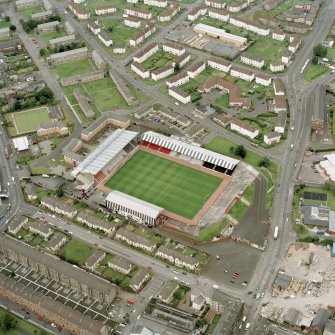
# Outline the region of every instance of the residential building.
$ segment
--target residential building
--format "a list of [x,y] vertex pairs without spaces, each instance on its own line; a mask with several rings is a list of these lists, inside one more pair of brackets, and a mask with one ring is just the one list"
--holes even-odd
[[106,254],[104,251],[97,249],[99,250],[95,250],[86,260],[85,263],[85,267],[93,271],[98,267],[100,262],[105,258]]
[[280,111],[287,111],[287,104],[286,97],[281,95],[276,95],[274,101],[273,107],[273,111],[277,113]]
[[249,81],[249,82],[253,81],[255,77],[255,73],[253,71],[238,67],[234,65],[233,65],[230,70],[230,75],[234,77],[239,78],[243,80]]
[[62,201],[57,199],[56,197],[52,197],[46,196],[41,201],[41,205],[49,209],[50,211],[72,218],[77,214],[77,210],[71,205],[69,205]]
[[[69,77],[65,77],[61,78],[61,83],[64,87],[74,85],[80,83],[86,83],[92,81],[99,80],[104,78],[104,71],[95,71],[91,72],[85,73]],[[101,68],[103,67],[103,63],[101,63]],[[91,57],[94,59],[96,58]],[[98,64],[97,67],[99,67]]]
[[190,21],[194,21],[201,16],[202,16],[206,15],[207,11],[207,9],[206,7],[198,6],[191,10],[189,14],[188,15],[188,20]]
[[80,48],[67,51],[50,55],[47,59],[48,63],[51,65],[56,65],[78,60],[83,59],[88,57],[88,51],[87,47],[82,47],[84,48]]
[[144,0],[144,4],[146,5],[155,7],[164,8],[168,6],[168,1],[166,0]]
[[91,57],[96,67],[101,71],[105,71],[107,67],[106,61],[104,60],[98,52],[97,50],[93,50],[91,54]]
[[181,73],[179,74],[174,76],[170,78],[166,81],[166,83],[169,88],[174,87],[180,86],[188,82],[189,82],[190,78],[187,73]]
[[214,38],[219,39],[229,44],[231,44],[237,47],[241,47],[247,43],[247,39],[243,37],[236,35],[228,33],[225,30],[214,27],[204,24],[199,23],[201,24],[196,24],[193,29],[196,33],[198,33],[202,35],[209,36]]
[[153,34],[156,30],[156,28],[154,24],[153,23],[149,23],[145,28],[135,35],[129,40],[130,46],[131,46],[135,47],[141,43],[147,38]]
[[92,102],[92,101],[84,92],[80,87],[76,87],[73,92],[76,99],[81,109],[85,115],[86,117],[91,118],[89,117],[94,117],[95,114],[91,106]]
[[299,23],[291,22],[287,22],[284,27],[284,31],[288,32],[289,33],[294,33],[303,34],[307,32],[310,28],[308,25]]
[[108,266],[113,269],[123,274],[127,275],[131,272],[134,267],[134,265],[123,258],[118,256],[113,256],[113,258],[108,262]]
[[113,111],[106,111],[96,120],[90,124],[87,128],[83,129],[81,133],[81,139],[85,142],[89,142],[93,139],[100,133],[106,130],[106,128],[112,127],[115,128],[120,128],[127,129],[130,125],[130,119],[126,116],[121,115]]
[[80,6],[76,4],[71,2],[68,6],[68,7],[74,14],[78,19],[85,20],[90,18],[90,12],[87,11],[83,9],[82,10]]
[[135,4],[138,3],[138,0],[127,0],[128,4],[129,3]]
[[148,78],[150,77],[150,73],[148,69],[144,68],[144,66],[142,64],[135,61],[134,60],[131,64],[131,69],[142,78]]
[[225,8],[226,4],[224,0],[205,0],[205,2],[206,6],[216,8],[222,9]]
[[143,286],[150,278],[150,274],[147,270],[142,268],[142,269],[139,270],[129,282],[129,286],[133,289],[132,290],[136,292],[140,290]]
[[273,85],[275,96],[280,95],[284,96],[285,94],[285,86],[283,81],[279,78],[275,78],[273,81]]
[[208,60],[208,66],[214,69],[228,73],[230,70],[232,64],[229,62],[223,59],[219,58],[212,58]]
[[56,31],[56,27],[58,27],[60,23],[59,21],[51,21],[53,22],[49,22],[37,25],[37,26],[36,30],[38,34],[42,35],[50,33]]
[[55,232],[50,239],[47,244],[47,249],[51,250],[51,251],[55,252],[61,248],[67,241],[68,240],[66,235],[62,233],[58,232]]
[[144,107],[139,110],[135,111],[134,114],[135,118],[140,119],[141,119],[149,114],[154,112],[154,110],[152,106],[151,105],[149,106]]
[[172,3],[174,4],[171,4],[170,8],[160,13],[157,17],[158,21],[161,22],[167,22],[171,20],[181,9],[180,5],[176,3]]
[[169,42],[167,42],[163,44],[163,51],[177,56],[180,56],[186,52],[186,49],[182,46],[180,46],[176,44]]
[[36,189],[34,185],[34,184],[29,183],[25,185],[24,188],[25,193],[29,201],[33,201],[37,200],[37,194]]
[[41,5],[42,1],[40,0],[17,0],[15,3],[16,8],[19,10],[20,10]]
[[264,135],[264,140],[265,144],[270,145],[272,145],[280,142],[281,136],[281,134],[275,131]]
[[284,71],[285,67],[285,64],[283,62],[279,61],[273,61],[275,62],[270,62],[270,69],[273,73],[280,72]]
[[150,20],[152,17],[152,13],[146,10],[141,9],[134,7],[128,7],[124,9],[124,13],[128,15],[137,17],[142,18],[148,20]]
[[174,67],[172,64],[168,64],[164,66],[153,71],[152,70],[151,77],[152,79],[156,81],[160,80],[169,76],[170,74],[171,76],[174,72]]
[[69,130],[65,122],[59,121],[55,121],[57,122],[52,122],[44,124],[40,124],[37,129],[37,135],[38,137],[57,136],[65,136],[69,134]]
[[94,34],[96,35],[101,32],[101,28],[99,27],[98,22],[97,20],[89,20],[87,26],[90,31]]
[[190,54],[187,52],[183,53],[180,57],[179,55],[175,60],[175,65],[179,64],[178,65],[180,69],[181,68],[188,63],[191,59],[191,54]]
[[266,0],[264,4],[264,9],[268,11],[278,6],[278,5],[280,1],[281,0]]
[[158,44],[154,43],[151,43],[151,44],[144,48],[133,56],[133,61],[140,63],[144,62],[144,61],[150,57],[158,51]]
[[58,47],[62,45],[64,46],[72,44],[76,40],[76,36],[74,35],[68,35],[49,40],[47,43],[49,49],[53,50]]
[[261,23],[268,26],[272,27],[276,27],[278,24],[279,23],[277,19],[273,17],[269,16],[262,16],[257,19],[261,22],[259,23]]
[[148,252],[152,252],[157,247],[156,243],[155,243],[150,240],[130,231],[123,228],[120,228],[115,235],[115,238],[122,241],[126,242],[127,244],[137,248],[142,249]]
[[174,293],[178,290],[179,286],[179,283],[175,282],[177,281],[167,280],[162,287],[159,292],[157,298],[163,302],[167,304],[169,304],[173,297]]
[[290,44],[289,45],[288,50],[292,52],[293,53],[295,53],[298,49],[301,43],[301,37],[297,35],[293,36],[292,35],[289,39]]
[[221,9],[215,8],[212,8],[208,9],[208,16],[215,19],[226,22],[228,22],[230,17],[229,12]]
[[113,40],[109,35],[107,32],[103,31],[101,31],[98,35],[99,40],[106,46],[108,47],[112,45],[113,44]]
[[272,38],[279,41],[284,41],[286,36],[285,32],[283,30],[279,29],[275,29],[272,34]]
[[279,111],[278,111],[276,120],[275,125],[275,132],[282,134],[285,132],[285,128],[287,119],[287,112],[283,110]]
[[125,18],[124,21],[125,26],[131,27],[134,28],[139,28],[141,25],[141,20],[135,17],[133,17],[129,16]]
[[191,123],[190,119],[187,119],[189,118],[177,114],[171,111],[170,110],[170,109],[163,107],[162,107],[158,110],[155,111],[161,116],[169,120],[170,122],[175,123],[182,127],[186,127],[190,125]]
[[266,36],[269,35],[270,30],[267,28],[256,22],[239,17],[230,17],[229,22],[229,23],[238,27],[240,27],[253,32],[257,34],[262,36]]
[[204,61],[200,61],[195,63],[186,71],[188,75],[191,79],[193,79],[206,69],[206,62]]
[[198,260],[190,256],[185,255],[168,248],[166,246],[162,245],[163,246],[160,246],[155,255],[161,258],[166,259],[173,264],[178,267],[184,267],[190,270],[195,270],[199,264]]
[[[115,287],[109,282],[97,276],[92,275],[78,268],[72,266],[72,265],[46,253],[41,252],[35,247],[30,246],[6,235],[0,244],[1,251],[3,256],[28,268],[48,278],[64,288],[68,288],[83,295],[85,297],[89,297],[96,300],[100,303],[107,307],[115,299],[116,295]],[[41,313],[41,298],[37,303],[39,313]],[[31,300],[38,292],[32,290],[30,298]],[[23,286],[22,291],[28,290],[28,286]],[[49,304],[54,305],[57,301],[51,300]],[[64,308],[64,304],[57,311],[58,313]],[[72,332],[73,334],[78,333],[76,327]],[[88,332],[79,332],[82,334],[88,335]],[[72,316],[72,320],[75,312],[71,310]],[[45,314],[47,318],[49,314]],[[81,315],[81,319],[85,316]],[[97,335],[98,333],[93,333]]]
[[258,84],[260,84],[264,86],[268,86],[270,85],[272,80],[271,76],[270,76],[266,74],[261,73],[257,73],[255,76],[255,82]]
[[63,158],[64,156],[64,162],[69,165],[74,167],[79,165],[81,161],[86,157],[78,153],[81,150],[82,146],[82,142],[74,138],[70,140],[70,141],[62,150]]
[[220,114],[218,114],[213,117],[213,121],[214,121],[219,124],[225,128],[230,124],[231,120],[231,118],[226,115],[222,113]]
[[101,15],[112,14],[116,12],[117,10],[118,9],[114,6],[108,5],[104,5],[106,6],[99,6],[95,8],[95,14],[97,15]]
[[70,35],[76,35],[77,33],[77,32],[73,27],[69,21],[66,21],[64,25],[64,27],[66,31],[67,34]]
[[1,29],[0,30],[0,40],[6,39],[10,38],[10,29],[8,28],[3,28]]
[[233,119],[230,124],[230,128],[235,131],[236,131],[241,134],[250,138],[253,139],[259,135],[259,129],[258,129],[255,127],[246,122],[244,122],[238,119]]
[[34,221],[29,227],[29,230],[31,233],[39,235],[45,239],[49,238],[53,233],[53,229],[48,225],[45,224],[41,222]]
[[241,59],[241,62],[252,66],[258,68],[262,68],[264,65],[264,59],[260,58],[261,57],[252,56],[247,54],[243,54],[240,59]]
[[248,6],[249,3],[248,0],[241,0],[243,1],[233,2],[229,3],[227,6],[227,10],[230,12],[236,13],[241,11]]
[[281,60],[286,66],[288,65],[291,59],[292,53],[289,51],[286,52],[282,55]]
[[183,104],[187,104],[187,103],[191,102],[191,96],[187,93],[178,87],[170,87],[168,91],[169,95],[173,97],[177,100],[183,103]]
[[126,46],[118,45],[117,45],[113,47],[113,53],[118,54],[124,54],[126,51]]
[[325,306],[323,306],[319,308],[313,320],[310,328],[311,332],[317,335],[321,335],[324,334],[324,330],[328,321],[330,318],[332,314],[331,308],[329,311],[328,308]]
[[116,227],[115,223],[101,219],[94,215],[86,211],[81,211],[76,218],[77,221],[84,224],[91,229],[99,230],[107,234],[112,234],[116,231]]
[[28,217],[21,215],[17,216],[14,217],[14,218],[10,220],[8,225],[7,228],[7,232],[11,234],[16,235],[21,229],[24,225],[28,223]]

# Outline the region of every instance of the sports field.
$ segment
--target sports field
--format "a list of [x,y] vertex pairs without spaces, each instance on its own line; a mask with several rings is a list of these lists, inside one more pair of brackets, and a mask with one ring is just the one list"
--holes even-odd
[[120,191],[148,202],[164,208],[169,211],[189,219],[193,218],[221,183],[222,179],[183,165],[157,156],[143,151],[139,151],[105,184],[109,188]]
[[11,114],[12,118],[17,134],[22,134],[36,131],[39,124],[44,123],[48,123],[52,121],[48,113],[48,109],[45,107],[40,108],[29,110],[21,112],[16,112]]

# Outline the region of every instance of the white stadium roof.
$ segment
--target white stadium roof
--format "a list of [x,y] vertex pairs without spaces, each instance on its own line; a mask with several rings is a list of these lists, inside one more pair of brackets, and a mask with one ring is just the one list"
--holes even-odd
[[29,144],[27,136],[21,136],[23,137],[14,138],[13,140],[14,148],[18,150],[19,151],[23,151],[28,149],[29,148]]
[[164,209],[155,205],[134,197],[121,192],[115,190],[115,191],[110,192],[106,198],[106,202],[111,202],[135,211],[148,216],[152,218],[157,218],[159,215]]
[[326,173],[332,181],[335,181],[335,153],[331,153],[324,156],[325,159],[327,159],[320,162],[320,166]]
[[196,159],[216,165],[231,170],[239,163],[239,160],[202,148],[190,143],[184,142],[180,140],[170,137],[165,136],[151,131],[148,131],[142,135],[142,140],[151,143],[155,144],[160,146]]
[[104,141],[72,171],[71,175],[75,177],[80,173],[87,173],[95,175],[100,171],[115,157],[137,136],[137,132],[129,131],[122,129],[117,129]]

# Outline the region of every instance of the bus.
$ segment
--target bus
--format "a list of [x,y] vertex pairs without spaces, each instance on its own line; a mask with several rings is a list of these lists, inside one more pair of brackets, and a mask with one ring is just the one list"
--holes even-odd
[[274,232],[274,240],[277,240],[278,236],[279,227],[277,226],[276,225]]

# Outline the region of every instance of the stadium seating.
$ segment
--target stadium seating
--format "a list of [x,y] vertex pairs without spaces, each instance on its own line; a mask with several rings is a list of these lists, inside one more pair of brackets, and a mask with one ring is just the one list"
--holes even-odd
[[96,185],[100,183],[106,176],[105,173],[104,173],[101,171],[100,171],[95,175],[94,179],[95,177],[95,183]]
[[165,154],[170,154],[171,152],[171,150],[167,148],[161,147],[160,147],[159,151]]

